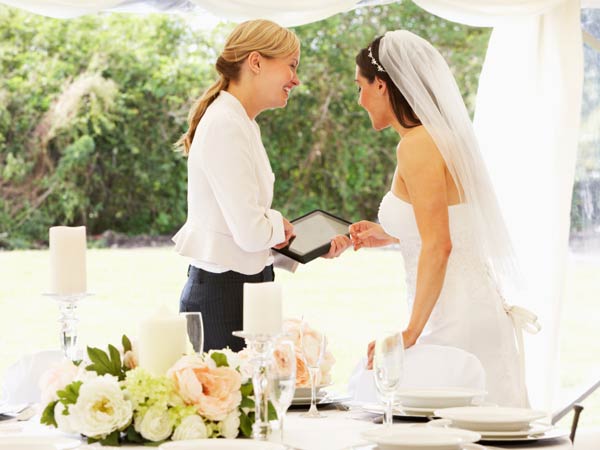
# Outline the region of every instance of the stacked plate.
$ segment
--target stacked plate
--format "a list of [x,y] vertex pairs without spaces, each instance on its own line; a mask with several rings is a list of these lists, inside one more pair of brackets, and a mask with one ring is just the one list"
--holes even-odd
[[49,435],[31,436],[14,435],[16,436],[4,436],[0,437],[0,450],[67,450],[74,449],[82,445],[82,440]]
[[449,428],[414,427],[406,426],[394,426],[389,429],[381,428],[367,431],[362,433],[362,437],[367,440],[376,444],[380,450],[470,450],[483,449],[483,447],[473,444],[480,439],[480,434],[464,430]]
[[[393,416],[403,420],[420,421],[427,421],[429,417],[433,416],[436,409],[454,406],[462,406],[471,405],[482,400],[486,393],[485,391],[457,388],[404,388],[396,392],[396,404],[393,410]],[[381,414],[385,411],[381,404],[363,404],[362,409],[367,412]]]
[[[292,405],[310,405],[311,397],[311,387],[296,387],[294,395],[292,402]],[[327,396],[327,392],[323,389],[330,385],[323,385],[316,388],[316,400],[318,404],[325,401]]]
[[396,399],[399,404],[399,408],[408,414],[415,415],[429,416],[433,415],[436,409],[472,405],[478,401],[482,401],[487,392],[483,391],[459,388],[408,388],[397,391],[396,395]]
[[286,446],[279,444],[270,442],[258,441],[246,439],[200,439],[198,440],[189,440],[169,442],[163,444],[158,448],[165,450],[250,450],[285,450]]
[[448,419],[453,427],[474,431],[480,433],[483,441],[505,442],[512,441],[528,441],[544,439],[553,439],[566,434],[551,425],[535,422],[546,416],[546,412],[524,408],[492,407],[455,407],[435,410],[435,415],[444,419]]

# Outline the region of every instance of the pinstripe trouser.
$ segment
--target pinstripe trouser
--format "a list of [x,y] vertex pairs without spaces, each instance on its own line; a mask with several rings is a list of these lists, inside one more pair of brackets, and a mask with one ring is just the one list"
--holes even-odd
[[274,277],[273,265],[269,265],[257,274],[247,275],[232,271],[221,273],[213,273],[192,266],[188,267],[188,279],[183,289],[180,300],[180,312],[201,312],[204,326],[204,351],[228,347],[234,351],[240,351],[244,345],[244,340],[230,333],[243,329],[243,284],[273,281]]

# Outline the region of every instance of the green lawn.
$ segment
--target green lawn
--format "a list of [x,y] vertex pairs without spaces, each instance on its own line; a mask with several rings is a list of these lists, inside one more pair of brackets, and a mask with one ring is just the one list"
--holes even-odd
[[[391,250],[371,250],[355,253],[350,251],[334,261],[320,259],[300,268],[296,274],[277,272],[276,276],[284,290],[284,317],[298,317],[302,315],[313,324],[327,332],[332,350],[337,360],[334,370],[334,383],[343,387],[358,358],[364,351],[371,336],[382,327],[401,326],[407,319],[402,262],[399,252]],[[139,319],[163,303],[176,312],[180,292],[186,277],[186,261],[169,248],[144,248],[140,249],[96,249],[88,251],[88,289],[95,294],[82,302],[79,312],[80,322],[80,342],[85,345],[104,346],[110,342],[118,343],[123,332],[134,337]],[[24,353],[58,347],[57,307],[51,299],[41,295],[48,289],[48,251],[19,251],[15,252],[0,252],[1,283],[0,288],[0,377],[9,365]],[[564,387],[572,387],[586,380],[600,365],[600,332],[598,328],[600,280],[600,262],[579,259],[568,275],[569,302],[564,306],[561,344],[562,380]],[[581,425],[600,425],[600,391],[585,402]]]

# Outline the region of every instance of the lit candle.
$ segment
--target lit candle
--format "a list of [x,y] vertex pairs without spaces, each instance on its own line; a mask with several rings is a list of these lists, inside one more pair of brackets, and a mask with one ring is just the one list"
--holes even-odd
[[64,295],[81,294],[86,292],[86,230],[85,226],[75,227],[58,226],[49,228],[50,274],[51,272],[50,293],[60,295]]
[[262,283],[244,283],[243,311],[243,322],[244,332],[250,334],[277,334],[281,332],[282,326],[282,293],[281,286],[273,282],[266,282]]
[[181,356],[185,354],[187,342],[187,330],[185,317],[172,313],[163,305],[155,314],[145,319],[140,322],[138,343],[139,349],[139,366],[156,376],[165,375],[167,371]]

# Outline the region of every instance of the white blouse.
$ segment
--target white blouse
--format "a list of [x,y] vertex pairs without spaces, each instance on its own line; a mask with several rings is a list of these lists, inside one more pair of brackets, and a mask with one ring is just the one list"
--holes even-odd
[[178,253],[191,258],[198,265],[223,270],[231,270],[246,274],[256,274],[272,261],[270,248],[284,241],[285,237],[281,212],[270,209],[273,197],[273,187],[275,179],[266,151],[262,143],[258,124],[249,118],[243,106],[236,97],[222,90],[219,95],[207,109],[196,130],[188,158],[188,216],[184,225],[173,238]]

